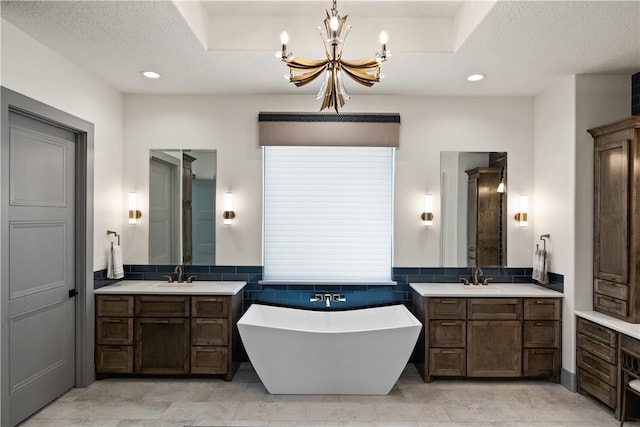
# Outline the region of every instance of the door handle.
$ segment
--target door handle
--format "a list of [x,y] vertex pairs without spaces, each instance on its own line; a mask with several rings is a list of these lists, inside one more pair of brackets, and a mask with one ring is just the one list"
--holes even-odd
[[74,288],[75,289],[70,289],[68,292],[68,297],[71,298],[76,296],[77,294],[78,296],[78,291]]

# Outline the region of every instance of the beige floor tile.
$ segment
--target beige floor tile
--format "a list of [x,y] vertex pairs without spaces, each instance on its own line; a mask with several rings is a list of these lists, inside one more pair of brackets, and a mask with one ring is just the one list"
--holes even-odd
[[[250,364],[244,363],[231,383],[218,378],[173,379],[135,378],[111,378],[95,382],[87,389],[72,389],[24,423],[21,427],[129,427],[138,426],[171,427],[175,426],[296,427],[581,427],[617,427],[619,423],[614,418],[611,410],[594,400],[565,389],[561,385],[540,381],[437,380],[426,385],[412,365],[408,365],[388,396],[336,395],[269,395]],[[639,423],[627,422],[626,427],[640,427]]]
[[97,407],[93,415],[98,418],[117,419],[125,420],[126,419],[159,419],[169,405],[168,403],[149,403],[140,401],[138,402],[95,402]]
[[240,402],[234,420],[246,420],[285,421],[294,421],[301,422],[305,420],[305,410],[306,404],[301,402]]

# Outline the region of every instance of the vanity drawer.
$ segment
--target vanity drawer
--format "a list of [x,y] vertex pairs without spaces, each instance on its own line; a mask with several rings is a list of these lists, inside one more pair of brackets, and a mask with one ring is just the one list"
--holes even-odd
[[588,372],[592,375],[604,381],[615,388],[617,382],[617,371],[616,366],[601,359],[583,350],[578,349],[577,354],[577,366],[582,369]]
[[602,343],[580,333],[577,338],[577,347],[586,351],[608,362],[613,364],[617,364],[617,349],[608,346]]
[[577,320],[577,331],[582,334],[586,335],[593,339],[601,342],[611,347],[617,347],[617,332],[588,320],[578,317]]
[[191,345],[198,346],[226,346],[228,343],[228,319],[204,318],[191,318]]
[[467,302],[467,318],[471,320],[518,320],[522,318],[522,300],[517,298],[469,298]]
[[466,340],[466,322],[463,320],[431,320],[429,323],[429,347],[464,347]]
[[466,376],[466,352],[464,348],[453,349],[431,348],[429,351],[429,375],[438,376]]
[[523,349],[523,376],[554,376],[560,370],[560,365],[559,350],[555,349]]
[[585,391],[591,395],[604,403],[611,408],[615,408],[617,400],[616,397],[616,387],[611,386],[582,369],[578,369],[578,373],[579,391]]
[[628,350],[639,355],[640,355],[640,340],[635,339],[623,334],[621,334],[621,348]]
[[96,363],[96,373],[133,373],[133,346],[104,346],[100,345],[96,347],[96,353],[95,357]]
[[464,319],[466,311],[466,300],[463,298],[429,298],[428,303],[428,317],[431,319]]
[[523,303],[524,307],[524,320],[560,320],[560,312],[561,304],[559,299],[555,298],[539,299],[541,298],[526,298]]
[[594,306],[595,310],[607,314],[609,314],[615,317],[624,317],[628,316],[629,310],[627,301],[619,300],[605,295],[594,293]]
[[118,318],[100,317],[96,319],[96,340],[97,344],[110,345],[133,345],[133,318]]
[[523,333],[524,347],[529,348],[558,348],[560,344],[560,333],[559,322],[555,321],[542,321],[528,320],[524,322],[524,329]]
[[628,301],[629,293],[629,288],[628,284],[617,283],[600,279],[594,279],[594,292],[601,294],[607,295],[607,296],[621,300]]
[[226,374],[228,370],[228,351],[226,347],[191,347],[191,361],[190,372],[193,374]]
[[192,317],[228,317],[229,311],[229,297],[219,296],[215,297],[203,296],[194,296],[191,303],[192,313]]
[[134,296],[118,296],[96,295],[96,315],[99,317],[103,316],[124,317],[132,317],[134,313]]
[[190,297],[186,296],[168,296],[164,295],[160,296],[154,295],[144,295],[142,296],[136,296],[135,312],[137,317],[189,317]]

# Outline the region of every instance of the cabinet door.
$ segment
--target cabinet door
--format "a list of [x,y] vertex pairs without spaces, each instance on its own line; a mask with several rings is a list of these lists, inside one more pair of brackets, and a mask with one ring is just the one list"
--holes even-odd
[[553,349],[523,349],[523,376],[557,376],[560,370],[559,350]]
[[229,305],[230,297],[222,296],[194,296],[192,299],[192,317],[212,317],[227,318],[229,314]]
[[189,317],[190,307],[190,298],[186,296],[146,295],[139,296],[136,296],[136,302],[135,311],[137,317]]
[[466,370],[466,353],[464,348],[454,348],[450,349],[440,348],[433,348],[429,350],[429,375],[438,376],[465,376]]
[[595,146],[594,157],[594,277],[619,283],[628,283],[629,244],[629,139],[617,139],[615,134],[607,137],[608,142],[598,139]]
[[96,316],[100,317],[104,316],[121,317],[132,317],[134,313],[134,296],[126,296],[122,295],[118,296],[98,295],[96,298]]
[[431,320],[429,323],[429,347],[464,347],[466,340],[466,325],[464,320]]
[[141,318],[136,320],[135,326],[136,330],[135,369],[137,373],[162,374],[185,374],[189,372],[189,319],[167,318]]
[[133,347],[129,346],[103,346],[99,345],[96,348],[95,362],[96,360],[96,373],[133,373]]
[[191,350],[191,373],[200,374],[226,374],[228,370],[228,351],[226,347],[199,347],[194,346]]
[[227,319],[203,318],[193,318],[191,321],[191,345],[198,346],[225,346],[228,344],[229,328]]
[[561,303],[560,299],[548,298],[524,298],[524,320],[560,320],[560,313]]
[[559,323],[556,321],[524,321],[524,348],[558,348],[560,344],[560,332]]
[[521,376],[522,370],[522,323],[518,321],[475,321],[468,321],[467,338],[467,375],[481,377],[516,377]]
[[467,318],[475,320],[518,320],[522,318],[522,299],[516,298],[469,298],[467,301]]
[[100,317],[96,319],[96,343],[106,345],[133,345],[133,318],[102,318]]

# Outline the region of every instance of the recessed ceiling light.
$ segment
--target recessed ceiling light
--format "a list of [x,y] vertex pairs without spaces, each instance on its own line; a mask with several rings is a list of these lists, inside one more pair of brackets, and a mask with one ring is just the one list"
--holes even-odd
[[162,76],[158,73],[153,71],[143,71],[142,74],[144,76],[151,79],[157,79],[161,77]]
[[484,74],[472,74],[467,77],[467,80],[473,82],[482,80],[486,77],[485,76]]

